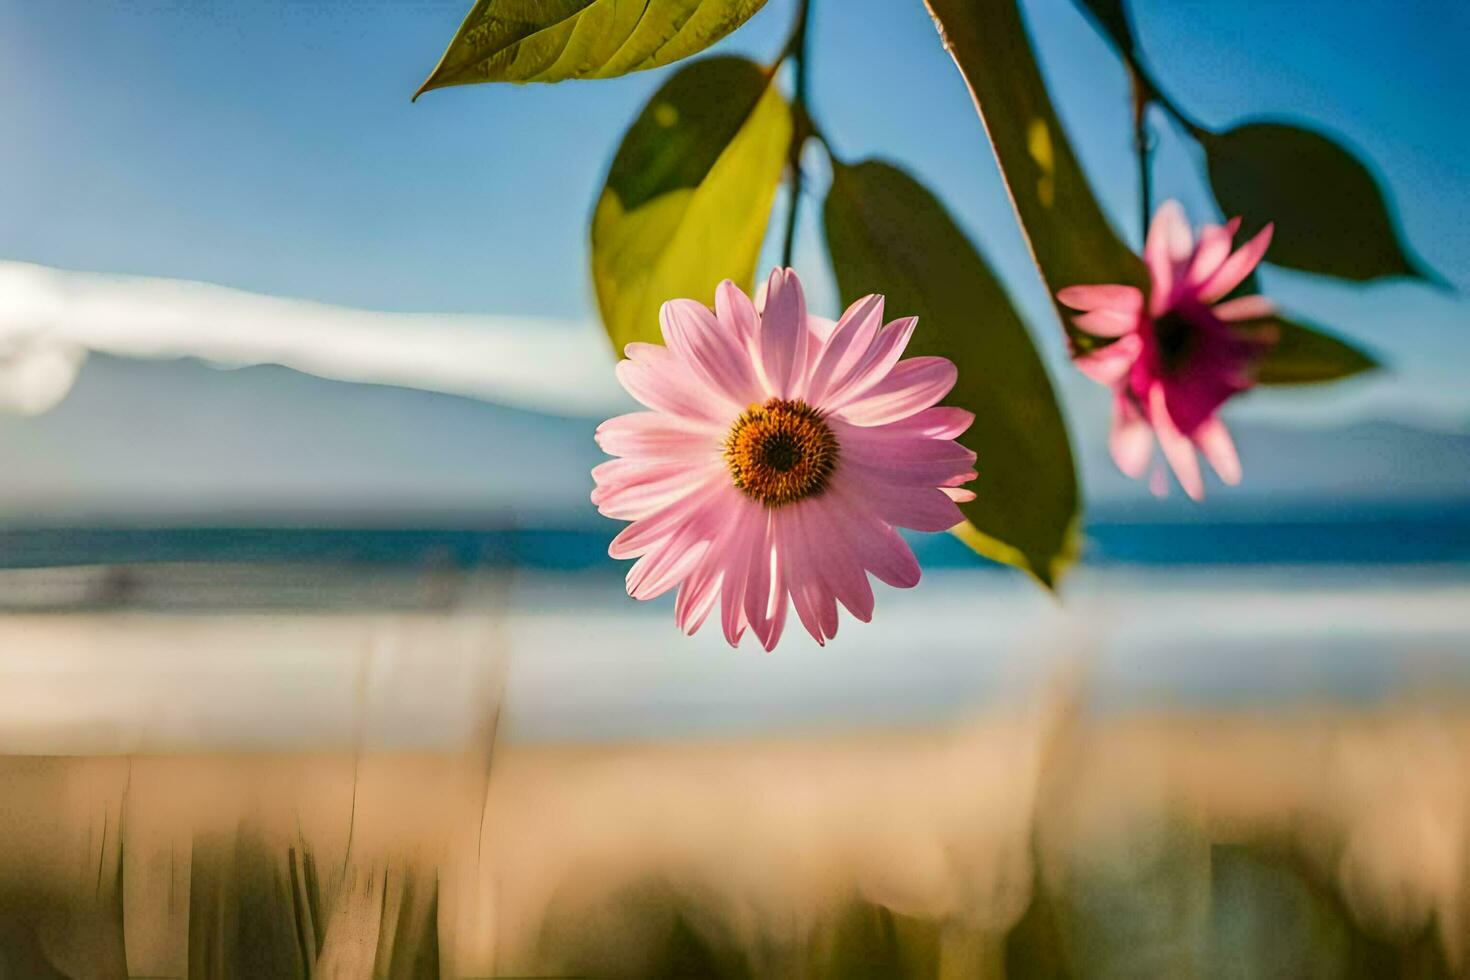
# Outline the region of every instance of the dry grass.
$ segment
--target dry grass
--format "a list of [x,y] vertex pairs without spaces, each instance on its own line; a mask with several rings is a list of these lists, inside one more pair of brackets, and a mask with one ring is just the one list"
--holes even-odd
[[594,747],[500,744],[490,765],[486,730],[464,752],[3,758],[0,762],[0,976],[35,977],[824,976],[1453,976],[1465,971],[1470,718],[1456,711],[1304,712],[1262,716],[1091,718],[1073,689],[1024,711],[1002,712],[940,731]]

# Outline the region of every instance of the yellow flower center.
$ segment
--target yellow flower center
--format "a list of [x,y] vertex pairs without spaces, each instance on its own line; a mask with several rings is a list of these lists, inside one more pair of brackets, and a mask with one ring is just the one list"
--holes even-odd
[[737,488],[768,507],[776,507],[819,494],[825,489],[838,457],[837,440],[819,412],[803,401],[772,398],[762,405],[753,405],[736,420],[726,441],[724,455]]

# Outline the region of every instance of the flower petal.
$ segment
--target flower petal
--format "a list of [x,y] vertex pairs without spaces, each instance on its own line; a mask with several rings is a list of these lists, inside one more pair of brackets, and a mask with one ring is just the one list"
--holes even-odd
[[755,342],[759,328],[759,316],[752,301],[733,281],[726,279],[717,286],[715,294],[715,313],[722,326],[739,339],[742,345],[747,349]]
[[675,503],[697,490],[705,489],[717,483],[713,478],[723,470],[717,456],[704,465],[694,465],[683,459],[648,461],[641,458],[621,458],[606,461],[593,469],[592,475],[596,484],[590,499],[602,515],[613,519],[634,520],[646,518]]
[[[872,590],[863,567],[850,540],[856,529],[842,524],[837,518],[830,495],[824,495],[799,505],[804,509],[805,525],[818,570],[828,590],[855,617],[864,623],[871,620],[874,602]],[[835,635],[835,627],[828,635]]]
[[1120,381],[1140,355],[1143,348],[1142,338],[1136,334],[1130,334],[1106,346],[1075,358],[1074,363],[1083,373],[1096,382],[1110,386]]
[[696,531],[687,527],[674,535],[661,547],[650,551],[633,564],[626,576],[626,589],[629,596],[638,600],[651,600],[677,586],[703,557],[709,546],[709,540],[695,540]]
[[1274,224],[1268,223],[1253,237],[1225,260],[1207,282],[1200,285],[1199,294],[1201,300],[1208,303],[1213,302],[1225,296],[1243,281],[1258,265],[1269,247],[1274,230]]
[[646,410],[618,416],[601,423],[596,431],[595,439],[600,448],[609,455],[650,460],[688,459],[721,452],[722,430],[699,420],[690,420]]
[[1137,315],[1143,309],[1143,294],[1137,287],[1118,284],[1102,284],[1098,285],[1078,285],[1066,287],[1058,291],[1057,300],[1073,310],[1085,311],[1104,309]]
[[1223,482],[1229,485],[1236,485],[1241,481],[1242,472],[1238,454],[1232,439],[1225,425],[1217,416],[1200,425],[1194,435],[1194,442]]
[[781,559],[773,511],[765,511],[751,538],[751,548],[744,599],[744,616],[764,648],[768,651],[773,650],[783,630],[788,608],[785,579],[785,567]]
[[805,378],[801,375],[806,363],[809,337],[805,299],[799,279],[791,269],[774,269],[768,279],[766,299],[761,315],[759,337],[760,369],[769,395],[785,399],[797,397],[803,389]]
[[629,358],[619,362],[616,367],[617,378],[633,397],[650,409],[686,419],[701,420],[718,425],[728,425],[731,421],[729,400],[712,393],[668,348],[653,344],[631,343],[624,349]]
[[1276,313],[1276,305],[1264,296],[1258,294],[1242,296],[1219,303],[1213,307],[1213,314],[1222,322],[1239,322],[1270,317]]
[[643,517],[635,520],[622,530],[609,545],[609,556],[618,559],[637,557],[652,549],[675,533],[685,524],[699,519],[702,511],[715,507],[718,511],[722,494],[739,494],[734,488],[721,485],[717,480],[707,479],[686,490],[682,496]]
[[1100,337],[1120,337],[1139,330],[1141,316],[1140,312],[1101,308],[1073,317],[1073,323],[1080,329],[1089,334]]
[[830,514],[843,531],[861,565],[881,581],[893,587],[908,588],[917,584],[921,576],[921,570],[909,546],[892,527],[880,519],[864,501],[843,488],[835,486],[820,499],[827,502]]
[[716,541],[704,554],[701,561],[693,568],[680,587],[675,606],[675,624],[687,635],[693,635],[701,627],[719,598],[723,569],[718,557],[722,542]]
[[1155,432],[1164,455],[1180,484],[1188,496],[1195,500],[1203,499],[1203,484],[1193,443],[1178,431],[1168,413],[1163,385],[1157,385],[1150,390],[1149,420]]
[[833,480],[843,480],[850,492],[859,495],[871,512],[888,525],[930,532],[945,531],[963,522],[964,518],[953,500],[937,488],[937,481],[918,485],[897,482],[890,472],[853,460],[845,460],[838,464],[840,469]]
[[[799,620],[819,645],[824,645],[827,638],[835,633],[835,601],[825,593],[815,563],[815,553],[807,534],[800,508],[786,508],[773,515],[779,559],[784,567],[792,604]],[[831,604],[830,619],[825,607]]]
[[974,414],[966,410],[950,406],[936,406],[916,413],[905,418],[886,423],[880,427],[870,427],[869,431],[877,431],[889,436],[947,440],[956,438],[970,428],[975,418]]
[[875,294],[861,298],[849,306],[837,323],[835,329],[821,350],[808,386],[808,399],[814,405],[821,405],[828,391],[844,382],[869,349],[883,322],[884,297]]
[[722,629],[728,643],[736,648],[748,624],[744,612],[744,599],[747,588],[751,558],[758,542],[757,535],[766,516],[764,509],[752,500],[746,498],[741,500],[731,524],[728,542],[724,550],[724,562],[721,585]]
[[1141,478],[1153,453],[1154,437],[1152,430],[1141,412],[1127,393],[1119,392],[1114,403],[1114,413],[1109,442],[1110,451],[1115,463],[1123,473],[1134,479]]
[[950,484],[973,471],[976,454],[953,440],[919,439],[888,434],[884,430],[852,426],[833,420],[833,428],[841,447],[839,467],[854,467],[848,475],[853,478],[881,480],[898,486],[924,488]]
[[1144,258],[1151,274],[1150,311],[1156,315],[1166,309],[1170,303],[1177,278],[1176,266],[1189,257],[1192,249],[1192,235],[1181,206],[1177,201],[1170,200],[1163,203],[1154,214],[1145,243]]
[[686,299],[676,299],[664,303],[660,310],[660,320],[665,341],[669,348],[709,386],[728,400],[735,415],[751,402],[759,400],[762,392],[749,356],[738,335],[723,326],[717,316],[701,303]]
[[917,325],[917,317],[905,317],[888,323],[879,331],[866,353],[845,378],[830,385],[821,407],[831,411],[859,398],[888,375],[899,361]]
[[1233,239],[1240,225],[1240,219],[1236,217],[1223,226],[1215,225],[1205,225],[1201,231],[1200,238],[1187,272],[1186,281],[1196,285],[1205,282],[1217,271],[1220,265],[1230,254]]
[[926,356],[900,360],[887,375],[856,397],[833,406],[833,410],[842,417],[858,425],[877,426],[909,417],[936,404],[951,391],[958,378],[958,370],[952,362],[942,357]]

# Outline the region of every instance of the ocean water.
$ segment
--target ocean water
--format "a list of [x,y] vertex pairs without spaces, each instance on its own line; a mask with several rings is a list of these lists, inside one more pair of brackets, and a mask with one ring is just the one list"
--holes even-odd
[[1090,711],[1291,711],[1308,704],[1372,705],[1470,695],[1470,524],[1461,513],[1420,514],[1351,522],[1095,525],[1083,561],[1054,596],[1017,573],[982,562],[946,535],[915,539],[927,574],[918,589],[894,590],[875,584],[877,610],[869,625],[844,617],[836,640],[820,649],[792,618],[778,651],[767,655],[749,638],[735,651],[711,624],[689,639],[672,625],[672,596],[641,604],[623,594],[621,564],[606,559],[607,533],[593,530],[257,529],[12,530],[0,536],[0,603],[0,744],[88,751],[321,744],[340,747],[365,737],[390,745],[430,747],[454,743],[481,722],[489,684],[505,731],[522,739],[584,741],[931,725],[1031,700],[1060,678],[1084,677]]
[[[621,525],[612,521],[556,526],[447,527],[439,520],[422,526],[313,526],[309,524],[273,526],[0,527],[0,568],[179,562],[208,563],[303,563],[431,568],[511,567],[550,572],[609,570],[620,565],[607,557],[606,546]],[[1322,511],[1278,510],[1268,514],[1242,513],[1234,519],[1149,521],[1118,514],[1085,527],[1084,566],[1280,565],[1393,565],[1470,563],[1470,503],[1451,501],[1387,507],[1330,508]],[[995,568],[948,535],[908,535],[924,567]]]

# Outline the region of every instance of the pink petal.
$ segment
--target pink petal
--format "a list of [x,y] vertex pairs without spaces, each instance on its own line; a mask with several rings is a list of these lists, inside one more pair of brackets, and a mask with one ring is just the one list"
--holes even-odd
[[1225,260],[1211,278],[1200,286],[1199,294],[1202,302],[1213,302],[1225,296],[1243,281],[1258,265],[1269,247],[1274,229],[1274,224],[1268,223],[1262,230]]
[[1120,392],[1115,399],[1113,423],[1110,438],[1110,449],[1112,457],[1120,470],[1130,477],[1136,479],[1141,477],[1153,453],[1154,437],[1152,431],[1144,417],[1126,393]]
[[674,536],[662,547],[648,553],[633,564],[626,577],[627,594],[637,600],[651,600],[678,585],[703,557],[709,546],[709,540],[695,540],[695,530],[687,528]]
[[729,400],[714,394],[668,349],[658,345],[631,342],[626,348],[628,359],[619,362],[616,367],[617,377],[624,387],[638,401],[653,410],[689,419],[700,420],[719,425],[728,425],[732,420]]
[[693,568],[681,586],[676,600],[675,611],[676,625],[687,635],[692,635],[700,628],[718,600],[722,569],[718,560],[713,556],[719,547],[717,543],[710,546],[697,566]]
[[[731,599],[739,595],[739,621],[748,624],[766,650],[773,649],[782,632],[787,611],[785,584],[772,518],[774,513],[750,501],[755,514],[747,513],[744,526],[731,538],[731,550],[735,557],[726,573],[724,617],[728,623],[732,620]],[[732,645],[738,643],[739,631],[732,638],[728,624],[725,632]],[[732,589],[731,577],[739,577],[739,589]]]
[[963,503],[972,501],[976,499],[976,493],[970,490],[956,487],[945,487],[938,488],[949,498],[957,503]]
[[805,380],[800,371],[805,366],[809,339],[806,305],[800,281],[790,269],[775,269],[769,277],[765,306],[762,311],[759,338],[760,366],[769,395],[781,398],[796,398]]
[[864,568],[884,583],[897,588],[911,588],[920,581],[921,570],[910,548],[892,527],[880,519],[864,502],[837,486],[819,499],[826,502],[829,514],[852,546],[855,557]]
[[747,498],[741,500],[734,512],[728,537],[723,546],[724,563],[721,586],[722,627],[726,640],[732,647],[737,646],[748,624],[744,612],[744,601],[748,583],[750,564],[767,512],[754,501]]
[[[616,559],[637,557],[656,547],[686,524],[701,519],[707,511],[721,511],[722,495],[727,493],[739,495],[739,491],[708,480],[686,491],[683,496],[640,519],[635,520],[622,530],[609,545],[609,555]],[[704,517],[705,523],[713,518]]]
[[871,295],[861,298],[852,304],[837,322],[834,330],[821,350],[808,387],[808,397],[812,404],[821,405],[829,389],[843,382],[867,352],[883,323],[884,298],[880,295]]
[[812,518],[813,508],[809,507],[793,514],[804,545],[807,558],[807,569],[810,575],[808,590],[810,603],[814,606],[818,625],[822,633],[829,639],[837,635],[839,624],[837,597],[840,587],[837,580],[843,569],[866,582],[865,576],[857,565],[842,551],[817,531],[818,522]]
[[643,556],[629,571],[627,577],[627,591],[631,597],[641,600],[652,599],[672,588],[696,570],[715,541],[728,530],[730,517],[739,502],[732,496],[715,494],[705,497],[684,519],[673,524],[671,531],[648,548]]
[[[835,518],[829,494],[803,503],[806,528],[819,573],[830,592],[861,622],[871,621],[874,598],[863,567],[850,544],[850,539],[857,529],[843,526]],[[835,635],[835,626],[828,636]]]
[[1140,324],[1140,314],[1136,311],[1127,311],[1111,309],[1098,309],[1073,318],[1074,325],[1085,332],[1100,337],[1119,337],[1136,331]]
[[667,346],[709,386],[728,400],[737,413],[747,405],[760,399],[762,392],[749,356],[737,334],[723,326],[718,317],[702,304],[689,299],[676,299],[664,303],[660,311],[662,330]]
[[[799,620],[819,645],[825,645],[826,638],[835,632],[835,626],[827,618],[824,605],[833,601],[824,592],[814,561],[814,555],[802,519],[800,508],[783,508],[775,517],[775,529],[778,553],[785,568],[792,604]],[[832,618],[835,619],[835,603],[832,603]]]
[[759,327],[759,318],[754,304],[736,284],[729,280],[724,280],[717,286],[715,294],[715,314],[721,325],[730,333],[739,339],[742,345],[747,348],[755,342]]
[[877,426],[909,417],[936,404],[951,391],[958,378],[958,371],[952,362],[942,357],[925,356],[900,360],[887,375],[851,400],[843,400],[831,408],[840,416],[858,425]]
[[1151,222],[1144,249],[1144,258],[1151,275],[1150,308],[1156,314],[1166,308],[1172,295],[1176,279],[1175,267],[1189,256],[1192,249],[1192,234],[1178,201],[1168,200],[1159,207]]
[[869,349],[843,380],[830,385],[821,407],[832,411],[860,397],[869,389],[888,376],[901,357],[917,325],[917,317],[906,317],[890,322],[879,331]]
[[1166,470],[1161,464],[1151,470],[1148,480],[1148,487],[1153,496],[1161,499],[1169,496],[1169,484]]
[[636,520],[647,517],[697,491],[718,484],[723,468],[719,460],[715,459],[704,465],[696,466],[683,459],[649,461],[639,458],[625,458],[606,461],[593,469],[592,474],[596,485],[591,495],[591,501],[605,517],[624,520]]
[[937,484],[916,486],[890,482],[882,472],[855,461],[843,461],[839,478],[846,477],[848,484],[874,514],[888,525],[930,532],[945,531],[963,522],[964,518],[953,500],[937,488]]
[[897,485],[922,488],[946,485],[973,471],[976,454],[952,440],[918,439],[892,436],[879,429],[850,426],[833,419],[832,426],[841,447],[841,467],[856,467],[847,475],[856,479],[877,479]]
[[1239,297],[1219,303],[1212,308],[1215,316],[1220,320],[1226,322],[1238,322],[1269,317],[1274,315],[1276,311],[1275,304],[1264,296],[1256,294]]
[[889,422],[878,428],[882,433],[894,436],[931,439],[954,439],[970,428],[974,421],[974,414],[963,409],[949,406],[938,406],[921,411],[906,418]]
[[635,457],[646,460],[666,460],[720,454],[723,431],[707,424],[649,411],[625,414],[608,420],[599,425],[595,435],[596,442],[605,453],[614,456]]
[[766,511],[751,538],[751,549],[744,600],[744,615],[764,648],[768,651],[773,650],[783,630],[788,608],[785,577],[785,567],[779,551],[773,511]]
[[809,334],[807,367],[809,372],[815,364],[823,348],[829,341],[837,327],[837,321],[808,313],[807,324]]
[[1223,226],[1207,225],[1202,229],[1198,246],[1195,250],[1186,278],[1188,282],[1196,284],[1203,283],[1211,277],[1230,253],[1234,236],[1239,227],[1240,221],[1237,217]]
[[1242,474],[1239,458],[1233,441],[1225,425],[1217,416],[1200,425],[1194,434],[1194,442],[1223,482],[1229,485],[1236,485],[1240,482]]
[[1136,334],[1131,334],[1103,347],[1074,359],[1074,364],[1091,379],[1102,384],[1111,386],[1121,380],[1141,354],[1143,346],[1142,338]]
[[1164,455],[1180,484],[1188,496],[1195,500],[1203,499],[1203,484],[1193,443],[1179,432],[1168,413],[1163,386],[1158,384],[1151,390],[1149,418]]
[[1057,298],[1065,306],[1079,311],[1106,310],[1135,315],[1143,309],[1143,296],[1140,290],[1132,286],[1116,284],[1080,285],[1066,287],[1058,291]]

